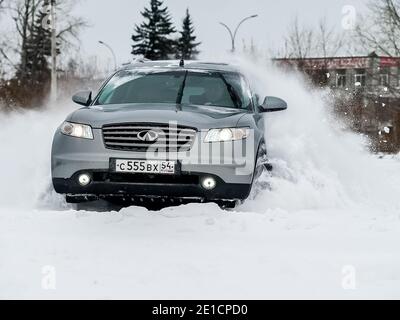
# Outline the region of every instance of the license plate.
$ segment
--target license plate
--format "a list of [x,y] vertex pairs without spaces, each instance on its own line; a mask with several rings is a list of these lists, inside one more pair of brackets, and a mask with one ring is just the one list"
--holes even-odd
[[121,160],[117,159],[115,162],[115,172],[138,173],[164,174],[175,174],[175,161],[167,161],[145,160]]

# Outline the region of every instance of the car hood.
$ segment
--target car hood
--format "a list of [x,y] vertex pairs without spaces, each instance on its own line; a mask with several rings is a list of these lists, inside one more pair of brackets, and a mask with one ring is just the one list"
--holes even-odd
[[155,123],[160,124],[172,121],[176,121],[179,125],[193,127],[199,129],[207,129],[219,127],[236,127],[239,120],[249,111],[245,110],[228,108],[205,106],[185,105],[181,106],[173,104],[131,104],[127,105],[117,105],[93,106],[78,110],[71,114],[67,120],[73,122],[86,124],[90,125],[94,128],[100,128],[105,125],[111,124],[132,123]]

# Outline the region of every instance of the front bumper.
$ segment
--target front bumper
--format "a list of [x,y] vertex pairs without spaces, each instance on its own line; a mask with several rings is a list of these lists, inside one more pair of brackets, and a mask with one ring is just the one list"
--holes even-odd
[[[161,198],[194,199],[204,201],[231,200],[245,200],[249,195],[251,185],[241,184],[228,184],[224,182],[218,177],[214,176],[217,181],[217,187],[211,191],[204,189],[200,183],[202,177],[208,175],[203,173],[187,174],[172,176],[164,176],[160,177],[149,175],[116,174],[103,171],[83,171],[90,174],[93,180],[88,186],[84,187],[78,183],[78,177],[81,172],[76,173],[70,179],[53,178],[53,184],[56,192],[72,197],[90,200],[99,198],[108,199],[112,198],[116,199]],[[166,181],[167,177],[170,181]]]
[[[102,134],[100,129],[93,129],[94,140],[80,139],[66,136],[57,131],[54,138],[52,153],[52,174],[54,189],[59,193],[72,196],[95,197],[155,197],[194,198],[204,200],[243,200],[248,197],[252,181],[254,168],[254,162],[250,162],[239,168],[234,160],[226,162],[229,164],[220,164],[212,159],[210,164],[202,164],[186,163],[179,160],[179,154],[177,160],[179,171],[173,176],[130,174],[117,174],[112,172],[110,165],[112,159],[148,159],[143,152],[131,152],[106,149],[103,142]],[[213,176],[217,182],[217,187],[211,191],[203,189],[200,182],[204,176]],[[88,186],[83,187],[77,182],[79,174],[84,172],[90,174],[93,180]],[[191,150],[190,153],[198,153],[198,150]]]

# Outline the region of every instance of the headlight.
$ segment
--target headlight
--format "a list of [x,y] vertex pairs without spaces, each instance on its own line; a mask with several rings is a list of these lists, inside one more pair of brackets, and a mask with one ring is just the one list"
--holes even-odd
[[93,134],[92,129],[89,125],[79,124],[68,122],[64,122],[61,127],[61,132],[62,134],[74,137],[88,139],[93,139]]
[[209,143],[210,142],[223,142],[241,140],[247,138],[249,135],[249,128],[224,128],[220,129],[211,129],[207,134],[205,140],[205,142]]

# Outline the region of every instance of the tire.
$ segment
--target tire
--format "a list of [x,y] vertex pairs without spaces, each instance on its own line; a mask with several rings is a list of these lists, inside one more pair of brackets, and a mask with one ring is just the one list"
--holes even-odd
[[232,210],[236,208],[241,202],[239,201],[221,201],[217,202],[218,206],[223,210]]
[[253,183],[265,172],[268,168],[267,169],[268,163],[267,150],[266,146],[264,142],[262,142],[259,147],[258,150],[257,154],[257,158],[255,166],[255,169],[253,177]]
[[265,144],[266,143],[262,142],[259,147],[257,154],[257,158],[254,171],[249,198],[250,199],[255,199],[258,193],[269,188],[268,182],[264,181],[260,181],[260,177],[267,172],[271,172],[273,168],[271,164],[268,163],[267,149]]

